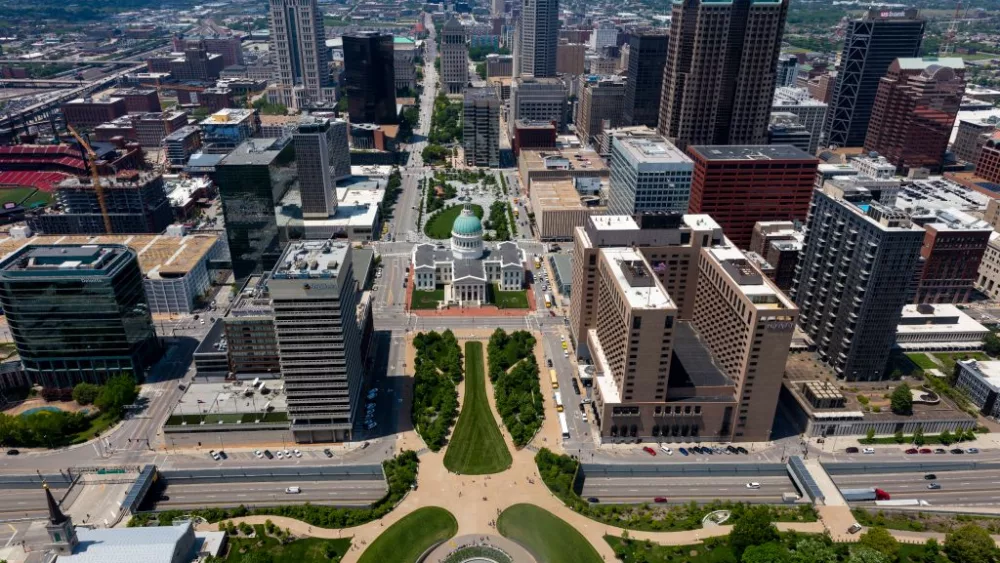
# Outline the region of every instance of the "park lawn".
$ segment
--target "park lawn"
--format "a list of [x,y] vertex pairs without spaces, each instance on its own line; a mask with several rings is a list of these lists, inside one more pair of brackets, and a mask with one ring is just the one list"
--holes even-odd
[[934,353],[933,355],[944,364],[941,370],[943,374],[950,377],[954,372],[956,362],[960,360],[973,359],[981,361],[990,360],[989,356],[981,352],[955,352],[953,353]]
[[[427,220],[424,229],[427,236],[433,239],[442,240],[449,239],[454,222],[461,212],[464,206],[463,204],[448,207],[438,212]],[[481,220],[483,216],[483,209],[480,205],[472,204],[473,213]]]
[[329,561],[325,550],[330,544],[338,555],[342,557],[350,549],[351,539],[334,539],[306,538],[295,540],[290,543],[282,545],[276,538],[267,535],[263,525],[254,525],[256,537],[252,538],[240,537],[230,537],[228,554],[223,561],[227,563],[239,563],[245,554],[239,552],[244,548],[254,551],[260,551],[270,556],[272,563],[302,563],[314,561]]
[[416,510],[404,517],[384,531],[364,552],[359,559],[359,563],[413,563],[429,548],[454,536],[458,529],[458,523],[451,513],[441,507],[425,507]]
[[914,364],[922,370],[931,369],[940,369],[938,365],[924,353],[909,353],[904,355]]
[[570,525],[546,510],[531,504],[516,504],[503,511],[497,522],[497,529],[503,536],[524,546],[535,558],[540,563],[602,563],[602,558],[586,538]]
[[105,431],[119,420],[110,414],[102,413],[90,420],[90,426],[85,430],[78,433],[69,440],[71,444],[83,443],[92,439]]
[[444,300],[444,289],[441,288],[429,291],[412,290],[411,309],[428,309],[432,310],[437,308],[438,304]]
[[529,305],[526,291],[522,290],[518,291],[500,291],[498,283],[493,283],[491,286],[492,297],[491,302],[501,309],[528,309]]
[[485,373],[483,355],[483,346],[481,342],[466,342],[465,347],[466,366],[464,403],[456,426],[444,457],[444,465],[450,472],[468,475],[478,475],[498,473],[510,467],[512,459],[489,406],[485,385]]

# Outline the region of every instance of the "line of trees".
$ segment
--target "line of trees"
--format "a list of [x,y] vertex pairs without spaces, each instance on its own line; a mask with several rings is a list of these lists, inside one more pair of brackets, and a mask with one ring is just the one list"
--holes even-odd
[[515,445],[520,448],[526,445],[542,425],[545,415],[539,381],[539,370],[533,351],[536,340],[528,331],[516,331],[508,335],[504,330],[497,328],[491,337],[488,344],[489,377],[494,386],[497,409]]
[[458,414],[458,397],[455,385],[463,379],[462,369],[463,361],[457,340],[449,329],[441,333],[434,332],[420,333],[413,340],[416,350],[412,418],[413,426],[431,451],[438,451],[445,445],[449,432]]

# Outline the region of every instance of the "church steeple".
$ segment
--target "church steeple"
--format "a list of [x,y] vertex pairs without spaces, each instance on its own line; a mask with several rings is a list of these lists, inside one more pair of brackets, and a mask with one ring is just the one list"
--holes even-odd
[[72,519],[63,513],[58,503],[52,494],[47,483],[42,483],[45,491],[49,515],[49,523],[45,526],[51,542],[45,547],[59,555],[71,555],[79,542]]
[[62,512],[57,502],[54,498],[49,487],[47,483],[42,485],[45,491],[49,515],[49,520],[52,525],[60,525],[67,521],[67,517]]

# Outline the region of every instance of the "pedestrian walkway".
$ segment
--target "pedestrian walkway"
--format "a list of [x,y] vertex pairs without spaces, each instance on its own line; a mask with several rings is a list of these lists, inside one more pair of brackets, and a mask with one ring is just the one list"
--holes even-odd
[[813,458],[804,460],[804,465],[823,494],[825,498],[824,503],[828,506],[846,506],[847,503],[841,494],[839,489],[829,476],[818,459]]
[[534,557],[524,548],[518,544],[499,535],[467,535],[453,538],[443,543],[428,554],[424,560],[427,563],[442,563],[447,556],[458,549],[477,546],[486,546],[498,548],[509,556],[515,563],[535,563]]

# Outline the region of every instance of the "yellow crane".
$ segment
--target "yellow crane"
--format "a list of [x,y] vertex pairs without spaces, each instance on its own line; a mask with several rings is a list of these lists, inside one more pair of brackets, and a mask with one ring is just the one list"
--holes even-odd
[[97,155],[88,142],[71,126],[67,125],[68,130],[87,153],[89,167],[92,183],[100,208],[105,228],[107,234],[113,234],[112,226],[105,199],[103,186],[100,180],[97,164]]

